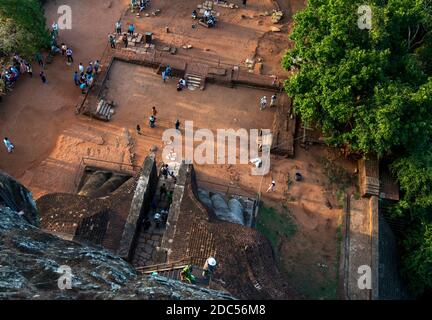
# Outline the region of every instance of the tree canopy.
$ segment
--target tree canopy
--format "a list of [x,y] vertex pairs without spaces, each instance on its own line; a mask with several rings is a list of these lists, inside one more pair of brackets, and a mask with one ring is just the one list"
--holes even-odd
[[361,0],[310,0],[306,9],[294,16],[294,29],[290,38],[295,41],[294,48],[287,53],[283,60],[284,68],[296,67],[300,70],[287,81],[285,87],[288,94],[294,97],[294,108],[304,122],[317,124],[328,138],[329,143],[348,146],[353,152],[387,154],[396,148],[410,149],[415,145],[423,145],[429,142],[432,134],[432,114],[431,110],[432,76],[432,3],[427,0],[408,0],[368,1],[372,14],[372,26],[371,30],[359,28],[357,9],[365,3]]
[[8,56],[16,52],[24,56],[30,57],[41,48],[46,46],[49,42],[49,35],[45,24],[45,20],[40,0],[0,0],[0,56]]
[[361,28],[357,22],[363,21],[365,12],[358,8],[365,4],[365,0],[309,0],[306,9],[294,15],[294,27],[290,36],[295,45],[284,56],[282,63],[285,68],[294,71],[292,77],[285,82],[285,90],[293,99],[294,110],[304,122],[320,127],[330,145],[347,147],[350,151],[364,155],[373,154],[390,159],[392,172],[399,182],[403,198],[394,210],[407,219],[409,226],[403,239],[402,268],[415,293],[432,288],[432,82],[432,0],[367,0],[371,15],[371,28]]

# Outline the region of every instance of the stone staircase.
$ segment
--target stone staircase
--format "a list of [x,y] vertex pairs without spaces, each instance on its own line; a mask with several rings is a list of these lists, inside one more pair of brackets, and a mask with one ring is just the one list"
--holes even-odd
[[205,77],[202,76],[197,74],[187,74],[185,75],[185,79],[187,82],[187,86],[189,90],[194,90],[199,89],[204,90],[205,84]]
[[[193,258],[185,258],[175,262],[159,264],[135,268],[140,273],[146,275],[150,275],[156,272],[158,276],[165,277],[169,279],[177,280],[181,281],[181,272],[184,267],[191,264]],[[210,279],[204,278],[202,274],[203,270],[202,268],[192,264],[192,274],[195,276],[196,282],[194,282],[195,285],[207,287],[209,284]]]

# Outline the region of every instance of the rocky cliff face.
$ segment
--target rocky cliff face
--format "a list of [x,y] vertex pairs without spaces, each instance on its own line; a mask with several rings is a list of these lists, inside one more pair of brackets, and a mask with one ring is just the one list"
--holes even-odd
[[[232,297],[220,292],[189,285],[176,281],[157,276],[141,276],[137,274],[134,268],[122,259],[101,248],[81,243],[64,240],[45,232],[38,228],[38,217],[36,207],[29,191],[12,178],[0,172],[0,299],[206,299],[231,299]],[[60,289],[70,285],[71,289]]]

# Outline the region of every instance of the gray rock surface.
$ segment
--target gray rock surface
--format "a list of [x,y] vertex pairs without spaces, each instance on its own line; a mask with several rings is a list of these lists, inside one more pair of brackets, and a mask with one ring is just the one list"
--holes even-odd
[[[0,172],[0,299],[206,299],[231,299],[232,297],[224,293],[186,284],[178,281],[158,276],[145,276],[137,274],[136,270],[121,258],[102,248],[72,241],[67,241],[45,232],[38,228],[38,216],[31,194],[20,184],[12,178]],[[58,267],[67,265],[71,271],[71,289],[61,290],[58,285],[60,278],[65,276]],[[18,213],[24,210],[24,214]]]

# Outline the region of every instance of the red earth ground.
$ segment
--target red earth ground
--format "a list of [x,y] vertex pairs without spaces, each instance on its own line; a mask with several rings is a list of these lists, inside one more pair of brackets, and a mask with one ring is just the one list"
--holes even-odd
[[[80,93],[73,83],[72,74],[79,62],[85,64],[102,56],[107,44],[107,34],[113,31],[114,23],[127,7],[128,0],[115,1],[101,0],[84,1],[78,0],[48,1],[46,8],[47,24],[56,19],[58,5],[71,5],[73,16],[73,30],[60,30],[60,40],[73,47],[75,64],[67,67],[64,59],[57,57],[46,69],[49,84],[44,87],[37,76],[38,67],[34,67],[34,78],[21,80],[0,106],[0,132],[11,139],[16,148],[13,154],[7,154],[6,149],[1,149],[0,168],[24,183],[33,193],[36,198],[51,192],[74,192],[77,171],[83,156],[131,164],[131,154],[136,154],[132,164],[140,165],[152,144],[159,147],[158,159],[162,161],[160,153],[162,128],[173,127],[175,119],[193,120],[197,128],[247,128],[271,128],[273,113],[271,109],[258,111],[258,98],[270,92],[244,88],[231,89],[209,84],[204,91],[176,91],[174,81],[164,84],[152,70],[121,63],[114,66],[108,85],[108,95],[119,104],[111,122],[105,123],[74,114],[74,108]],[[198,179],[225,186],[252,194],[262,191],[264,203],[281,211],[284,203],[298,227],[297,233],[291,238],[282,240],[278,253],[283,268],[295,286],[307,296],[315,298],[334,298],[337,266],[337,245],[336,231],[341,213],[320,166],[319,158],[329,154],[324,147],[313,147],[307,151],[297,147],[295,160],[271,156],[271,173],[263,178],[250,175],[250,167],[246,165],[221,165],[197,166]],[[271,0],[250,0],[246,9],[216,9],[220,14],[218,28],[211,30],[191,27],[190,13],[200,1],[152,0],[151,10],[162,9],[159,16],[137,18],[129,14],[127,18],[136,22],[140,30],[153,32],[156,40],[179,46],[191,44],[193,48],[180,54],[205,58],[238,65],[248,58],[261,58],[264,64],[263,72],[283,77],[288,74],[280,67],[280,59],[290,44],[286,35],[291,28],[292,14],[304,7],[304,1],[277,1],[286,14],[280,33],[268,32],[271,25],[270,17],[259,15],[276,7]],[[157,108],[160,128],[152,129],[147,127],[147,119],[154,104]],[[305,178],[304,182],[294,183],[287,191],[286,180],[288,172],[291,177],[299,169]],[[277,182],[276,192],[270,194],[264,192],[273,177]],[[144,130],[141,136],[134,131],[138,122]],[[354,169],[349,162],[340,163],[350,170]],[[328,265],[324,271],[317,263]],[[332,209],[327,206],[330,201]]]

